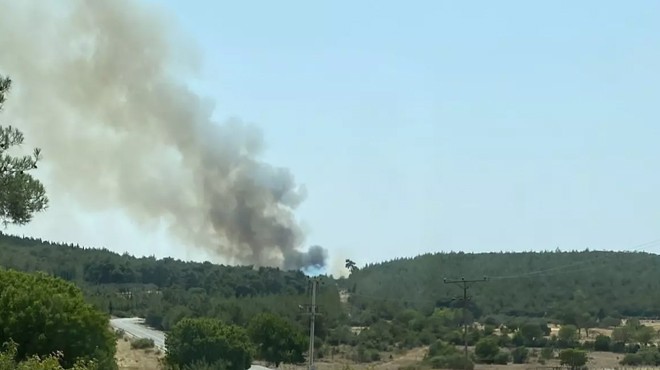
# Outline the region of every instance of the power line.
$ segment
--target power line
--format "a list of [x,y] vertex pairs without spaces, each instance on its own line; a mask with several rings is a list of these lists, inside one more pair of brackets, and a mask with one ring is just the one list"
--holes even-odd
[[486,276],[482,279],[474,280],[467,280],[463,278],[456,280],[443,279],[445,284],[457,284],[462,285],[463,291],[463,316],[462,318],[464,330],[463,333],[464,349],[465,361],[464,365],[466,370],[468,369],[469,358],[468,353],[467,328],[467,307],[468,297],[467,292],[470,286],[476,283],[485,282],[489,280]]

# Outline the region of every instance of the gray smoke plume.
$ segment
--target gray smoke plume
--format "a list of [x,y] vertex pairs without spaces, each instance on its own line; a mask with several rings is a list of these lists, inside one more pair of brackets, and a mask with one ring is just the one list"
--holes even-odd
[[15,87],[7,103],[7,110],[11,123],[25,130],[31,143],[42,147],[53,184],[48,189],[52,198],[60,194],[71,194],[83,205],[93,210],[120,206],[137,221],[148,225],[166,221],[170,233],[189,245],[213,252],[233,262],[298,268],[325,266],[326,250],[316,246],[304,252],[299,249],[305,240],[292,211],[304,200],[305,193],[287,169],[274,167],[259,160],[264,143],[257,129],[236,119],[219,125],[210,119],[213,107],[180,82],[186,74],[194,73],[199,64],[194,50],[182,42],[171,21],[155,8],[133,0],[68,0],[52,1],[30,0],[0,0],[0,73],[12,77]]

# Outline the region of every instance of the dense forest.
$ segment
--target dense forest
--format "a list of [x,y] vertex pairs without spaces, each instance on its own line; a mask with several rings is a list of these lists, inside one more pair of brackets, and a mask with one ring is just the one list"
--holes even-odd
[[[52,243],[40,240],[0,234],[0,266],[27,272],[42,271],[75,283],[83,289],[88,300],[102,310],[116,316],[143,316],[153,327],[169,330],[176,322],[185,317],[213,316],[238,325],[246,325],[251,317],[261,312],[273,312],[305,326],[307,318],[299,306],[309,302],[309,280],[301,271],[283,271],[276,268],[245,266],[228,266],[176,260],[170,258],[158,259],[151,257],[136,258],[127,254],[120,255],[104,249],[82,248],[78,246]],[[323,282],[319,288],[318,301],[327,313],[320,320],[321,334],[325,323],[336,325],[342,314],[337,286],[331,279],[322,277]]]
[[[551,323],[558,323],[585,330],[618,326],[621,318],[657,316],[660,310],[660,256],[640,252],[555,251],[545,252],[468,254],[464,253],[438,253],[368,265],[360,269],[350,262],[350,276],[337,279],[322,275],[318,298],[321,315],[317,320],[318,358],[342,354],[361,362],[376,361],[384,354],[421,346],[441,346],[445,343],[462,344],[462,290],[460,285],[444,283],[443,278],[489,279],[470,285],[467,319],[485,323],[486,329],[471,328],[467,339],[472,344],[478,343],[493,327],[519,332],[523,337],[498,342],[497,346],[551,346],[555,348],[572,348],[571,340],[558,338],[542,343],[533,335],[525,339],[530,327],[547,332]],[[116,316],[144,316],[153,327],[169,331],[184,319],[212,317],[228,324],[247,328],[259,314],[269,313],[293,325],[298,336],[304,333],[309,320],[303,305],[309,303],[310,279],[301,272],[250,266],[229,266],[119,254],[103,249],[92,249],[0,234],[1,266],[27,272],[42,271],[72,282],[81,288],[87,301],[106,313]],[[435,358],[442,363],[449,358],[459,361],[454,352]]]
[[553,251],[549,252],[467,254],[463,253],[438,253],[368,265],[362,269],[355,269],[348,279],[340,279],[341,286],[353,293],[351,301],[355,307],[374,310],[374,317],[388,317],[404,307],[426,310],[439,306],[452,306],[462,291],[458,286],[443,283],[443,278],[454,279],[459,278],[474,279],[489,278],[488,282],[475,284],[470,288],[471,310],[476,316],[491,315],[534,317],[559,317],[568,310],[585,311],[598,319],[606,316],[660,316],[660,256],[643,252]]
[[[357,326],[368,325],[380,319],[391,319],[400,311],[411,308],[421,312],[429,312],[438,307],[455,307],[461,304],[459,297],[462,292],[459,286],[444,283],[443,278],[488,278],[488,282],[475,284],[470,289],[470,312],[476,317],[491,315],[522,317],[560,317],[570,310],[585,312],[596,320],[609,316],[659,316],[660,309],[660,256],[640,252],[555,251],[549,252],[467,254],[463,253],[438,253],[368,265],[361,269],[353,269],[349,277],[336,280],[324,276],[319,302],[327,314],[325,319],[334,326],[344,321]],[[250,317],[261,311],[276,312],[304,323],[305,318],[298,306],[309,302],[308,277],[299,271],[285,271],[275,268],[244,266],[228,266],[150,257],[137,258],[126,254],[120,255],[104,249],[92,249],[0,234],[1,266],[22,271],[43,271],[73,282],[82,287],[92,303],[114,315],[147,315],[154,326],[166,329],[175,321],[184,316],[218,315],[236,324],[245,324]],[[340,305],[339,290],[349,292],[348,307]]]

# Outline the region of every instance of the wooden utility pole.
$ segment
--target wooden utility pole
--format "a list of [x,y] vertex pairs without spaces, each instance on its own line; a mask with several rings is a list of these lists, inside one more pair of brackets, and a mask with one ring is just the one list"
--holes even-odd
[[467,303],[469,299],[467,292],[470,286],[475,283],[484,282],[488,281],[487,276],[482,279],[472,280],[467,280],[463,278],[455,280],[445,279],[443,280],[445,284],[453,284],[462,285],[463,291],[463,315],[462,319],[463,325],[463,339],[464,343],[465,369],[469,368],[468,367],[469,359],[468,351],[467,328]]
[[313,278],[310,280],[311,290],[311,305],[306,305],[308,310],[307,314],[310,315],[310,334],[308,352],[308,370],[314,370],[314,350],[315,328],[315,317],[319,315],[318,311],[318,307],[316,304],[316,295],[318,286],[321,280],[317,278]]

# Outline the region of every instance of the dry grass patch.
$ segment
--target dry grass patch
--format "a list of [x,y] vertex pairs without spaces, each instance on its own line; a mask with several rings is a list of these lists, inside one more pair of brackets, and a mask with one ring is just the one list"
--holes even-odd
[[152,348],[148,349],[132,349],[130,340],[120,339],[117,342],[117,348],[116,359],[120,370],[162,370],[161,358],[165,355],[158,350]]

